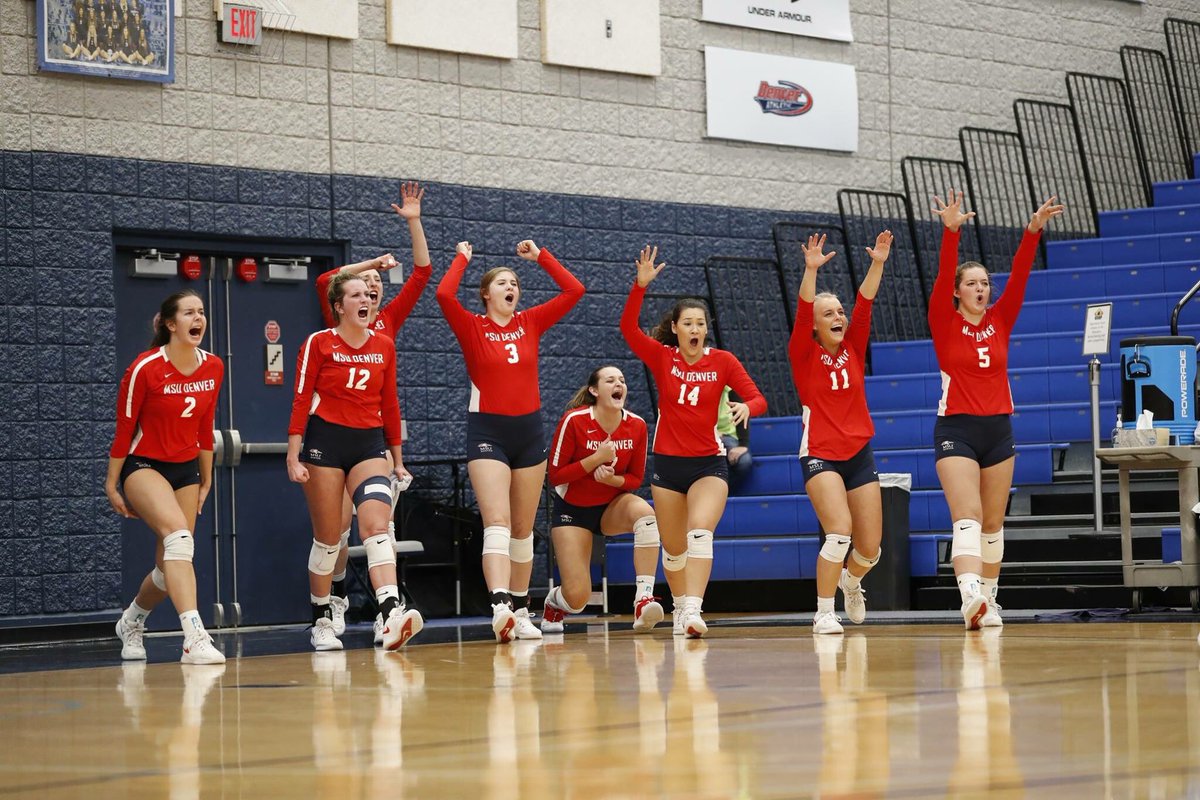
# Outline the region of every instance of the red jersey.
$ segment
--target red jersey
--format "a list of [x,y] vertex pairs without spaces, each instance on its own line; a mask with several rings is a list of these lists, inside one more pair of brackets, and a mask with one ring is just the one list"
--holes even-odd
[[796,318],[788,349],[793,381],[802,404],[803,433],[799,451],[799,457],[813,456],[832,461],[844,461],[858,453],[873,438],[874,428],[866,403],[864,372],[869,336],[872,302],[859,293],[842,345],[833,356],[813,338],[814,303],[798,298]]
[[507,325],[500,325],[485,315],[468,312],[457,299],[457,292],[468,263],[464,255],[457,255],[441,281],[436,293],[437,300],[461,347],[470,380],[469,411],[518,417],[540,410],[538,363],[540,336],[573,308],[584,293],[584,286],[560,264],[547,249],[541,248],[538,262],[562,290],[558,296],[529,310],[516,312]]
[[[623,410],[621,422],[611,434],[605,432],[595,418],[593,406],[584,406],[568,411],[560,421],[554,435],[548,470],[551,484],[560,497],[572,505],[588,507],[605,505],[619,494],[633,491],[640,487],[644,478],[647,444],[647,426],[642,418],[627,410]],[[581,464],[582,460],[593,454],[606,439],[610,440],[616,452],[616,460],[612,464],[616,475],[623,477],[625,483],[619,488],[598,482]]]
[[658,454],[687,457],[725,455],[725,448],[716,426],[721,398],[725,386],[730,386],[749,407],[752,416],[766,412],[767,402],[738,359],[729,352],[713,348],[704,348],[701,358],[695,364],[687,364],[677,347],[667,346],[645,334],[639,327],[638,321],[646,289],[635,284],[622,313],[620,328],[631,349],[651,370],[658,392],[658,418],[652,451]]
[[[397,296],[381,308],[371,329],[393,340],[413,309],[432,274],[432,265],[419,266],[414,265],[413,270]],[[328,302],[328,286],[332,279],[342,268],[338,267],[321,274],[316,278],[316,289],[323,319],[326,326],[332,328],[337,326]]]
[[391,338],[369,331],[366,343],[356,349],[343,339],[336,329],[324,329],[310,335],[299,352],[291,418],[288,431],[289,435],[303,435],[310,414],[331,423],[357,429],[383,428],[387,444],[392,447],[401,443],[401,421],[397,390],[395,346]]
[[196,369],[189,375],[182,374],[168,358],[166,345],[138,355],[124,373],[117,399],[117,426],[110,457],[121,458],[136,455],[167,462],[182,463],[197,458],[200,450],[213,451],[213,420],[224,372],[223,362],[217,356],[200,349],[196,350]]
[[998,301],[987,310],[978,325],[971,324],[955,308],[953,295],[960,234],[944,228],[939,260],[939,271],[929,303],[928,319],[942,380],[942,392],[937,415],[969,414],[983,416],[1013,413],[1013,403],[1007,372],[1008,341],[1020,310],[1040,235],[1026,230],[1012,264],[1011,275]]

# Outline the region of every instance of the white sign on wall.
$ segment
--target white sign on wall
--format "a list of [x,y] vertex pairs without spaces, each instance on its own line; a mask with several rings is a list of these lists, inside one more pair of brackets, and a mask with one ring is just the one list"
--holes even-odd
[[848,0],[703,0],[702,20],[732,25],[848,42],[853,40]]
[[705,50],[707,97],[707,137],[851,152],[857,150],[858,140],[857,86],[855,69],[850,65],[732,50],[707,46]]
[[661,53],[659,0],[542,0],[542,59],[543,63],[653,76],[661,74]]
[[518,56],[518,21],[517,0],[439,0],[431,3],[426,0],[387,0],[387,42],[393,44],[511,59]]

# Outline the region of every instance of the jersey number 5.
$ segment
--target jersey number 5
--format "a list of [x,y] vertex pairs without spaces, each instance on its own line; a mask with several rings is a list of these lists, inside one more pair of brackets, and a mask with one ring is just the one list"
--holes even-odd
[[519,362],[519,352],[515,343],[508,343],[503,346],[509,353],[509,358],[507,359],[507,363],[514,364]]
[[368,370],[351,367],[349,370],[349,378],[345,388],[355,389],[360,391],[365,390],[370,374]]
[[693,406],[697,406],[700,392],[700,386],[695,386],[689,393],[686,384],[681,384],[678,403],[681,404],[687,403]]
[[977,349],[979,368],[986,368],[990,366],[990,362],[989,347],[979,347]]

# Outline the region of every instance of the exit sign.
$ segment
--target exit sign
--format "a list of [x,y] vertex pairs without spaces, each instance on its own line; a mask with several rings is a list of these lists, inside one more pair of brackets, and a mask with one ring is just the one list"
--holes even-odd
[[259,45],[262,40],[262,21],[263,13],[261,8],[256,6],[233,3],[225,3],[223,7],[223,22],[221,28],[221,42],[245,45]]

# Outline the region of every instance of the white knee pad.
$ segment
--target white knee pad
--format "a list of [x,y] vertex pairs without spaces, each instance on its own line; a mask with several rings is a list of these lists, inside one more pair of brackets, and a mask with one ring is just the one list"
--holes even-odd
[[482,553],[486,555],[491,554],[509,556],[511,530],[507,527],[495,525],[485,527],[483,531],[483,540]]
[[981,524],[977,521],[968,519],[954,521],[951,555],[952,559],[962,556],[981,557]]
[[639,519],[633,524],[634,540],[634,547],[657,547],[660,543],[660,537],[655,516],[647,516]]
[[840,565],[844,562],[850,548],[851,541],[851,537],[839,534],[833,534],[831,533],[826,535],[825,540],[819,552],[819,556],[826,560]]
[[531,535],[522,539],[510,538],[508,555],[511,561],[515,563],[528,563],[532,561],[534,556],[534,543],[533,536]]
[[387,533],[381,533],[367,538],[364,542],[364,546],[369,568],[395,564],[395,552],[392,545],[392,541]]
[[156,564],[150,574],[151,580],[155,587],[162,591],[167,591],[165,575]]
[[178,530],[165,537],[163,541],[164,555],[164,560],[174,560],[192,562],[194,555],[194,540],[190,532],[186,530]]
[[308,566],[310,572],[319,575],[328,575],[332,573],[336,565],[337,557],[340,548],[339,544],[327,545],[314,539],[310,551]]
[[1002,526],[997,532],[991,533],[982,533],[981,538],[981,556],[984,563],[994,564],[1002,562],[1004,550],[1004,530]]
[[682,554],[674,555],[668,553],[664,546],[662,550],[662,561],[664,570],[668,572],[677,572],[684,569],[688,558],[688,554],[686,550]]
[[878,562],[881,556],[882,548],[880,548],[873,557],[869,558],[863,555],[856,549],[851,550],[850,557],[859,565],[869,569],[875,566]]
[[339,546],[342,549],[346,548],[349,543],[351,532],[351,528],[348,528],[342,532],[340,537]]
[[713,559],[713,532],[705,529],[694,529],[688,532],[688,545],[687,552],[688,556],[692,558]]

